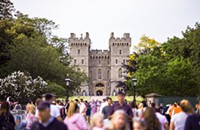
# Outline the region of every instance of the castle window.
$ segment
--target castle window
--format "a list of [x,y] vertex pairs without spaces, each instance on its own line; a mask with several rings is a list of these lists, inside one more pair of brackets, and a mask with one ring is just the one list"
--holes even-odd
[[101,64],[101,60],[99,60],[99,64]]
[[118,59],[117,58],[115,62],[116,62],[117,65],[118,63]]
[[124,60],[123,58],[123,64],[127,63],[126,62],[125,58]]
[[76,65],[76,59],[74,59],[74,65]]
[[82,64],[84,64],[84,59],[82,59]]
[[98,79],[101,79],[102,78],[101,74],[102,75],[101,69],[99,69],[98,72]]
[[122,50],[119,50],[119,54],[121,55],[122,54]]
[[78,67],[77,72],[81,72],[81,69],[79,68]]
[[118,78],[122,78],[122,70],[121,67],[118,71]]
[[107,74],[107,80],[111,79],[110,78],[110,71],[108,69]]
[[110,64],[109,59],[107,63],[108,63],[108,66]]
[[93,71],[90,71],[90,75],[91,79],[93,75],[92,72]]
[[78,54],[80,54],[80,49],[78,49]]

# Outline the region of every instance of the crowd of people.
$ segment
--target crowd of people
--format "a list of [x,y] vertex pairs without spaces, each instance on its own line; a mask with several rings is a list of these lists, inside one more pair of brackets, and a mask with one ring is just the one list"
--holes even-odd
[[182,101],[169,104],[165,107],[161,104],[159,105],[151,102],[143,101],[138,104],[134,102],[129,102],[125,100],[125,93],[119,92],[117,96],[117,101],[114,102],[110,97],[108,97],[102,101],[96,101],[91,99],[89,102],[82,99],[71,100],[66,102],[62,101],[56,100],[55,96],[51,94],[45,94],[43,99],[38,99],[34,102],[30,102],[25,106],[26,112],[26,116],[25,121],[21,122],[16,128],[16,122],[14,117],[11,112],[11,110],[15,109],[19,110],[24,108],[18,103],[13,104],[9,102],[3,102],[0,106],[0,130],[66,130],[200,130],[200,97],[198,97],[196,108],[193,107],[188,100],[183,99]]

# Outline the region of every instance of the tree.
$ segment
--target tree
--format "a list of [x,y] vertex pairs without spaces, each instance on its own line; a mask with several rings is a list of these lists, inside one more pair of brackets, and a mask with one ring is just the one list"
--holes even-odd
[[138,45],[134,49],[135,53],[130,55],[130,60],[128,65],[124,65],[129,75],[124,83],[127,87],[128,93],[132,93],[133,84],[131,80],[134,75],[137,79],[137,87],[136,85],[137,94],[144,96],[144,95],[152,92],[167,96],[197,96],[200,92],[200,86],[199,82],[200,76],[199,75],[200,71],[199,64],[200,50],[199,45],[200,41],[199,37],[200,31],[200,25],[196,23],[195,28],[188,27],[184,33],[183,31],[183,38],[174,37],[169,39],[166,43],[160,44],[154,40],[144,36],[142,36],[141,40]]
[[12,12],[14,11],[14,7],[12,2],[9,0],[1,0],[0,3],[0,20],[8,18],[12,18]]
[[161,44],[154,39],[152,38],[150,38],[145,35],[143,35],[140,39],[140,41],[137,46],[134,46],[134,51],[139,55],[144,55],[148,54],[154,50],[154,48],[155,48],[161,45]]
[[142,95],[143,96],[149,93],[155,92],[160,93],[161,93],[160,88],[161,85],[162,87],[162,78],[161,74],[165,71],[165,65],[162,60],[156,57],[149,54],[150,55],[142,55],[138,57],[137,62],[139,67],[138,68],[135,74],[135,75],[137,79],[137,90],[138,94]]
[[[155,40],[152,38],[146,37],[148,36],[143,35],[140,39],[140,41],[137,46],[134,46],[134,53],[129,56],[129,59],[128,64],[123,64],[123,68],[125,69],[125,73],[129,73],[127,74],[129,75],[125,76],[125,81],[117,81],[118,83],[117,87],[123,87],[131,96],[133,89],[133,87],[132,78],[136,76],[135,74],[137,71],[139,67],[140,69],[140,64],[138,62],[139,60],[137,59],[141,57],[142,56],[146,57],[145,56],[151,53],[156,49],[156,50],[160,50],[159,45],[160,47],[160,43]],[[144,96],[142,92],[143,91],[137,91],[140,95]]]
[[169,88],[167,89],[165,89],[162,87],[164,91],[163,90],[163,94],[167,95],[180,96],[198,96],[199,92],[198,87],[198,83],[197,76],[194,70],[192,65],[189,60],[189,59],[186,60],[182,57],[178,58],[171,60],[167,63],[167,68],[165,73],[163,73],[164,76],[162,82],[165,83],[161,86],[165,86],[165,88]]
[[58,97],[59,99],[59,97],[62,98],[63,98],[63,97],[66,93],[66,92],[65,88],[59,85],[54,82],[49,82],[47,87],[45,91],[49,93],[55,94],[57,98]]
[[[47,80],[51,83],[55,83],[55,84],[59,89],[61,85],[64,90],[65,88],[65,79],[68,74],[72,81],[69,89],[71,94],[80,90],[80,84],[83,82],[87,82],[87,76],[83,73],[76,72],[73,68],[69,66],[71,59],[68,53],[66,44],[67,40],[65,38],[61,38],[52,34],[52,30],[59,28],[54,22],[45,18],[30,18],[22,13],[18,12],[11,18],[7,18],[0,20],[0,78],[6,76],[14,71],[18,71],[19,70],[24,72],[28,72],[34,78],[40,76]],[[49,88],[52,90],[52,87]]]
[[29,100],[34,100],[40,96],[40,95],[44,93],[46,88],[47,84],[42,78],[38,76],[38,77],[34,79],[28,74],[30,73],[26,73],[18,71],[16,73],[16,71],[9,75],[3,79],[0,79],[0,98],[3,99],[8,98],[6,97],[16,98],[16,100],[21,101],[25,101],[26,99],[26,103]]
[[37,32],[33,26],[31,26],[28,22],[24,22],[26,21],[19,18],[17,19],[8,19],[0,20],[0,77],[4,77],[9,74],[8,70],[6,68],[10,59],[11,59],[10,54],[10,46],[16,46],[15,43],[17,40],[21,40],[25,37],[31,37],[37,33]]

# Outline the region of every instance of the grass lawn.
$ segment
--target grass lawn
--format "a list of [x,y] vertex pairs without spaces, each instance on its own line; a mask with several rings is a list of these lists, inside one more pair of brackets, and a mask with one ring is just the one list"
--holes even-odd
[[[82,99],[88,101],[90,101],[92,99],[97,99],[101,101],[102,99],[106,97],[107,96],[98,96],[100,97],[96,96],[90,96],[92,97],[88,96],[73,96],[69,97],[69,100]],[[140,96],[136,97],[136,101],[137,103],[143,101],[141,100],[145,100],[141,97]],[[133,96],[127,96],[124,98],[128,101],[133,101]],[[110,96],[108,97],[112,98],[113,101],[117,101],[117,96]]]

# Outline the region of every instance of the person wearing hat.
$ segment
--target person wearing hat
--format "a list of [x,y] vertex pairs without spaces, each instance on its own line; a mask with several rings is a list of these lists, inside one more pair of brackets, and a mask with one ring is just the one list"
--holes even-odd
[[119,110],[123,110],[128,116],[128,118],[130,122],[130,129],[132,129],[132,123],[133,113],[131,108],[125,101],[125,93],[124,93],[120,91],[117,96],[118,100],[117,102],[112,105],[114,106],[111,106],[109,113],[110,116],[112,116],[115,111]]
[[44,101],[40,101],[37,106],[38,112],[38,121],[34,123],[32,124],[34,125],[32,125],[30,130],[68,130],[67,125],[66,125],[62,122],[57,120],[56,118],[52,116],[50,110],[51,112],[50,108],[51,104],[48,102]]
[[[43,100],[49,103],[50,104],[50,108],[51,112],[50,110],[51,117],[52,116],[56,118],[61,121],[62,121],[61,114],[60,116],[60,111],[56,105],[52,104],[53,100],[54,102],[55,95],[48,93],[43,95]],[[38,111],[36,108],[36,112],[35,116],[38,120]]]

